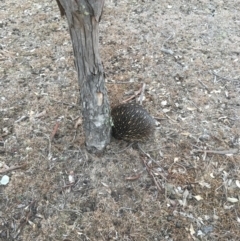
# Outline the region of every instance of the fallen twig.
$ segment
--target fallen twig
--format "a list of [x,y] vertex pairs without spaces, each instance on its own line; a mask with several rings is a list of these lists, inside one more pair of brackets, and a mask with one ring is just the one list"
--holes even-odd
[[200,80],[198,78],[198,82],[209,92],[210,92],[209,88]]
[[139,90],[135,92],[135,94],[131,96],[127,99],[122,102],[125,103],[131,100],[132,99],[136,98],[136,96],[140,94],[142,91],[143,85]]
[[59,127],[59,123],[58,121],[55,125],[55,126],[51,134],[50,140],[53,140],[54,136],[55,136],[57,131]]
[[170,49],[167,49],[163,47],[160,49],[160,50],[165,53],[172,55],[175,53]]
[[150,157],[151,161],[158,165],[158,162],[157,164],[156,160],[153,159],[150,155],[151,154],[146,153],[141,147],[139,143],[137,143],[138,148],[142,151],[144,155],[146,155],[149,159]]
[[121,82],[106,82],[106,84],[115,84],[113,85],[118,84],[132,84],[132,82],[127,81],[123,81]]
[[123,149],[117,152],[114,152],[114,154],[118,154],[123,152],[129,148],[135,143],[134,142],[130,143],[127,145],[128,146]]
[[152,177],[155,184],[158,189],[158,190],[162,192],[163,190],[163,189],[159,184],[155,177],[153,172],[152,171],[152,170],[143,158],[143,162],[148,172]]
[[213,71],[210,73],[217,77],[224,80],[231,81],[239,81],[240,79],[239,78],[237,79],[230,79],[226,77],[223,77],[217,74]]
[[139,99],[140,105],[142,105],[144,94],[145,89],[146,85],[144,82],[141,89],[141,91]]
[[45,109],[43,111],[35,115],[35,118],[40,118],[46,115],[46,113],[47,113]]
[[23,121],[29,118],[28,116],[23,116],[21,117],[17,120],[14,122],[17,123]]
[[141,174],[140,173],[134,176],[126,177],[125,180],[132,181],[134,181],[140,178]]
[[65,185],[61,187],[56,188],[58,191],[59,189],[63,190],[74,186],[76,183],[74,182],[75,183],[70,183]]
[[26,167],[28,165],[26,163],[21,165],[16,166],[12,166],[6,169],[4,169],[0,170],[0,174],[14,170]]
[[45,136],[48,141],[48,155],[49,161],[52,156],[51,151],[51,137],[50,139],[49,135],[46,134],[37,130],[34,131],[37,133],[39,133]]
[[196,149],[191,150],[196,153],[197,152],[211,153],[218,154],[226,155],[233,154],[237,154],[239,150],[237,149],[221,150],[206,150]]
[[34,216],[35,214],[33,210],[35,209],[33,208],[36,208],[37,201],[35,200],[34,200],[25,208],[26,214],[26,216],[22,218],[21,218],[19,226],[16,228],[16,232],[14,236],[14,239],[16,239],[19,234],[20,234],[23,229],[25,225],[29,223],[29,224],[33,223],[30,221],[30,218]]
[[172,55],[174,54],[174,51],[170,49],[166,49],[164,46],[166,42],[167,42],[176,35],[175,34],[174,32],[173,35],[171,35],[163,42],[162,47],[160,50],[165,53]]
[[56,99],[50,99],[53,101],[57,103],[69,106],[73,107],[77,107],[78,105],[71,103],[64,102],[55,100]]

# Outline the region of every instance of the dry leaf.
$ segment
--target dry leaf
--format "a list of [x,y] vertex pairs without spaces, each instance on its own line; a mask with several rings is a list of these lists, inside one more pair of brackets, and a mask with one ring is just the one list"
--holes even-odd
[[203,198],[199,195],[195,195],[197,196],[192,196],[198,201],[203,200]]
[[109,187],[106,183],[102,182],[101,182],[104,187]]
[[179,134],[186,136],[190,136],[190,133],[188,132],[183,132]]
[[69,183],[74,183],[75,181],[75,176],[73,171],[70,171],[68,178],[69,178]]
[[199,183],[202,187],[211,188],[210,184],[207,183],[203,181],[199,181]]
[[210,173],[210,177],[213,178],[214,178],[216,177],[212,174],[214,173]]
[[233,205],[229,205],[231,206],[227,205],[224,205],[224,209],[227,210],[229,210],[233,208],[235,206]]
[[161,101],[161,105],[164,106],[168,105],[167,104],[167,101],[165,100],[166,101]]
[[175,157],[174,159],[174,163],[178,162],[179,161],[179,157]]
[[235,203],[239,201],[237,198],[234,198],[228,197],[227,200],[228,201],[232,203]]
[[188,110],[193,111],[197,109],[194,107],[187,107]]
[[193,228],[193,225],[191,223],[190,227],[189,231],[190,229],[190,233],[192,236],[196,233],[195,232]]
[[74,126],[74,127],[76,130],[78,126],[81,125],[82,125],[82,119],[83,118],[79,117],[76,122]]
[[236,184],[239,189],[240,187],[240,181],[238,180],[236,180]]
[[167,109],[165,108],[161,110],[165,113],[167,113],[171,111],[171,109]]
[[136,174],[138,175],[127,177],[126,176],[125,180],[132,181],[139,179],[141,174]]
[[47,113],[45,109],[43,111],[35,115],[35,118],[39,118],[45,116],[46,114]]
[[183,207],[186,207],[187,205],[187,197],[189,196],[189,192],[186,188],[183,194],[183,198],[182,203]]

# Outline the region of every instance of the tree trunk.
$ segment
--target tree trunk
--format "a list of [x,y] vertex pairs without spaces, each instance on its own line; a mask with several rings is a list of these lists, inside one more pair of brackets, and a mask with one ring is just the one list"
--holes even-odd
[[61,15],[66,15],[69,27],[73,48],[75,59],[75,65],[77,69],[79,86],[80,88],[80,97],[82,106],[83,124],[85,135],[87,149],[92,152],[102,152],[103,150],[110,141],[110,111],[106,88],[104,82],[104,75],[103,68],[99,54],[98,42],[99,40],[99,24],[104,4],[104,0],[57,0]]

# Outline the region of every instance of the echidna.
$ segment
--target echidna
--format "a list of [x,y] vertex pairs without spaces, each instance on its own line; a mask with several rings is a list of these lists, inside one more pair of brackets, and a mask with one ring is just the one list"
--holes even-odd
[[155,124],[154,120],[145,109],[141,106],[137,104],[128,103],[126,104],[122,104],[117,106],[112,109],[111,113],[113,124],[112,130],[112,134],[116,139],[120,139],[128,141],[145,141],[149,139],[154,133],[155,128]]

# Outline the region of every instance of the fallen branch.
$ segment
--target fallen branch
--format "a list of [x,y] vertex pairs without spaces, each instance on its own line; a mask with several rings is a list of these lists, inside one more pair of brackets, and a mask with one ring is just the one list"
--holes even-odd
[[58,121],[55,125],[55,126],[51,134],[50,140],[53,140],[54,136],[55,136],[57,131],[59,127],[59,123]]
[[146,85],[144,82],[141,89],[141,91],[139,99],[140,105],[142,105],[143,100],[144,96],[144,92],[146,87]]
[[239,78],[235,79],[231,79],[226,77],[221,76],[217,74],[213,71],[211,72],[210,73],[219,78],[224,80],[231,81],[239,81],[240,79]]
[[65,105],[72,107],[77,107],[77,105],[76,104],[64,102],[55,100],[56,99],[50,99],[53,101],[60,104]]
[[142,93],[143,87],[146,87],[143,85],[139,90],[135,92],[135,94],[131,96],[127,99],[122,102],[125,103],[131,100],[132,99],[136,98],[137,96],[138,95]]
[[239,150],[237,149],[221,150],[206,150],[196,149],[191,150],[196,153],[197,152],[211,153],[225,155],[233,154],[237,154]]
[[198,78],[198,82],[209,92],[210,92],[209,88],[200,80]]
[[34,200],[24,209],[25,211],[25,217],[22,217],[19,223],[20,223],[18,227],[17,226],[16,231],[14,236],[14,240],[16,239],[18,235],[22,232],[23,229],[26,224],[35,225],[30,219],[36,215],[34,211],[34,209],[36,209],[37,202],[38,201]]
[[12,166],[6,169],[4,169],[0,170],[0,174],[14,170],[26,167],[28,165],[26,163],[21,165],[16,166]]
[[140,173],[134,176],[126,177],[125,180],[130,181],[134,181],[140,178],[141,174]]
[[165,53],[172,55],[174,54],[174,51],[170,49],[165,48],[164,46],[166,43],[167,42],[176,35],[175,34],[174,32],[173,35],[171,35],[163,42],[162,47],[160,50]]
[[151,176],[152,176],[154,182],[158,190],[163,193],[163,188],[161,187],[156,179],[152,170],[144,159],[143,158],[143,162],[147,170],[150,175]]

